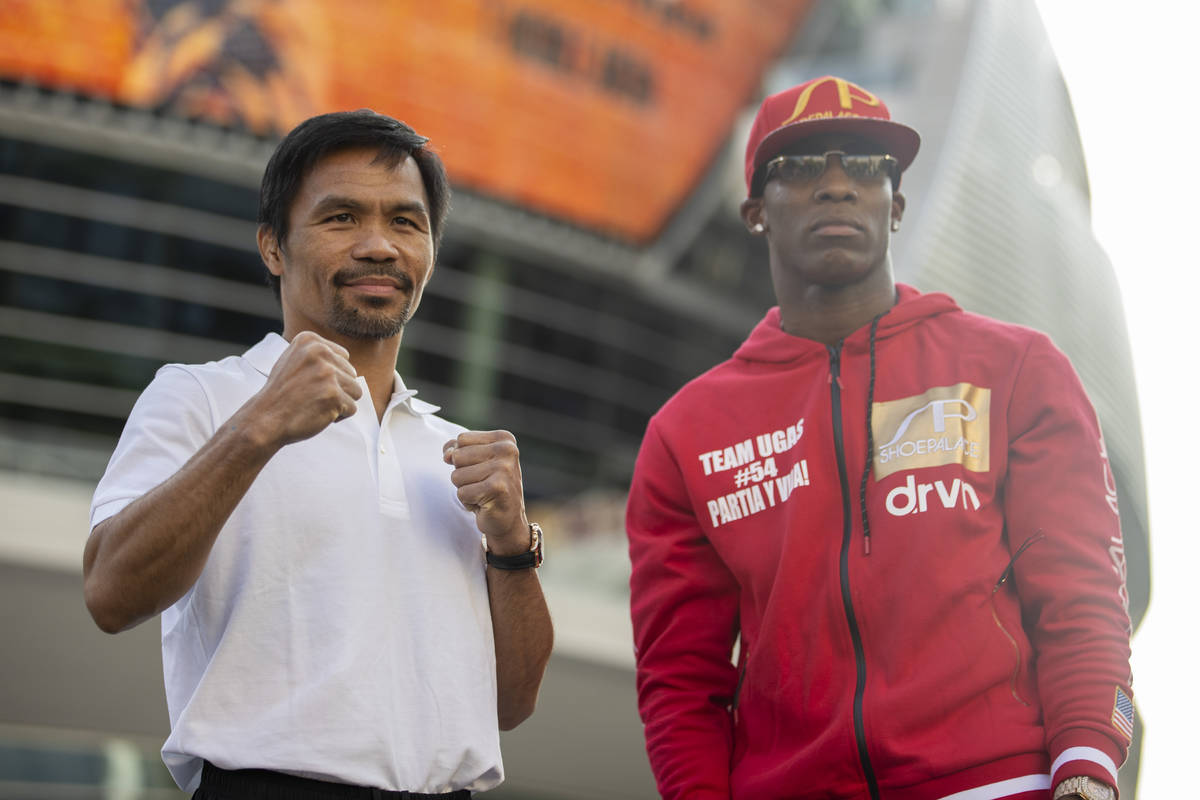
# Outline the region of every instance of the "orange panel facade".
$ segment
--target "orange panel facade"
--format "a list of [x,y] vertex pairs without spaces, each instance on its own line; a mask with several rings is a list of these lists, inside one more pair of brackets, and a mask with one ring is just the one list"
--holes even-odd
[[228,0],[224,2],[117,0],[0,0],[0,79],[28,81],[268,134],[282,133],[307,116],[324,111],[368,107],[403,119],[433,140],[456,184],[600,233],[639,244],[652,240],[687,196],[727,136],[736,113],[751,100],[764,68],[792,36],[811,0],[381,0],[332,3],[319,0]]

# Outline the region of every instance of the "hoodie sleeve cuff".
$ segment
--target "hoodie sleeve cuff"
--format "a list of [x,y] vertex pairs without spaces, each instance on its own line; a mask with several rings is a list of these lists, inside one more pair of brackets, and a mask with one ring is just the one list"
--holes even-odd
[[1086,729],[1071,729],[1060,734],[1051,742],[1050,753],[1053,759],[1051,770],[1051,788],[1055,787],[1065,779],[1085,776],[1099,780],[1117,789],[1118,780],[1117,773],[1119,765],[1124,759],[1124,752],[1108,737],[1098,732]]

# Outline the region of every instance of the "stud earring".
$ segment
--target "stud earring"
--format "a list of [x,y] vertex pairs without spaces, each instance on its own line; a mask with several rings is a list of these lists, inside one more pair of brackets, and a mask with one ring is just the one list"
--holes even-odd
[[898,232],[900,228],[900,220],[892,220],[891,225],[891,231]]
[[752,229],[754,233],[763,233],[765,229],[763,223],[756,223]]

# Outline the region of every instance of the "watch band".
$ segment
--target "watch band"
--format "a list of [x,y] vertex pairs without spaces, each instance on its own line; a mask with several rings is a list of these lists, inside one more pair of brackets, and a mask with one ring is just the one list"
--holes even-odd
[[486,535],[480,535],[485,552],[485,559],[488,566],[504,570],[521,570],[540,567],[544,559],[543,533],[539,523],[533,522],[529,526],[531,540],[529,550],[520,554],[509,556],[500,556],[493,553],[487,547]]
[[1084,776],[1064,779],[1056,786],[1053,795],[1054,800],[1075,796],[1088,800],[1115,800],[1115,791],[1109,785],[1099,780]]

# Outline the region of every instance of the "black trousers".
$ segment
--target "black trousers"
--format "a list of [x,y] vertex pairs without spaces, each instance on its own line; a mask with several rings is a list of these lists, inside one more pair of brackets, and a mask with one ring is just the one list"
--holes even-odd
[[449,800],[470,800],[470,792],[466,790],[435,794],[385,790],[305,778],[262,769],[223,770],[205,761],[203,767],[200,785],[191,800],[342,800],[346,798],[360,798],[364,800],[430,800],[442,798]]

